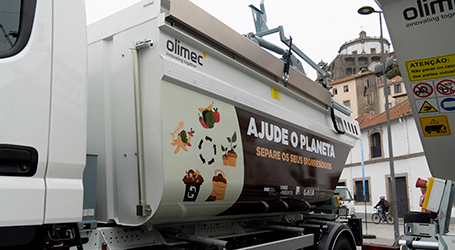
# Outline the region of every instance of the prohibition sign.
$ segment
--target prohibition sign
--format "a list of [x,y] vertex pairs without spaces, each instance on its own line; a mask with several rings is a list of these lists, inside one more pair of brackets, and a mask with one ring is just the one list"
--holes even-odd
[[450,95],[455,93],[455,82],[451,80],[446,79],[441,81],[437,84],[436,88],[439,93],[443,95]]
[[420,83],[414,86],[413,90],[414,94],[418,97],[425,98],[430,96],[433,92],[433,88],[430,84],[423,82],[424,83]]

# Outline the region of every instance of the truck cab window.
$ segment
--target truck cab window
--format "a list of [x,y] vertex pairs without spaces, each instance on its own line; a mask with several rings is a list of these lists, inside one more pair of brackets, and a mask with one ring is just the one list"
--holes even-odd
[[19,32],[20,22],[21,4],[21,0],[0,0],[0,53],[4,52],[11,49],[16,43]]
[[35,15],[36,3],[37,0],[0,0],[0,58],[4,58],[13,56],[22,51],[29,41]]

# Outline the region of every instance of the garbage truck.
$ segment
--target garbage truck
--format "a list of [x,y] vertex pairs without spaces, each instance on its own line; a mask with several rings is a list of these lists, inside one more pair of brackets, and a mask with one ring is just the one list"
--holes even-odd
[[[322,76],[319,82],[308,79],[299,64],[301,59],[315,66],[285,33],[283,28],[257,30],[249,35],[239,34],[187,0],[145,0],[86,27],[84,2],[79,0],[55,1],[34,0],[20,1],[0,0],[0,22],[4,36],[0,40],[0,249],[299,249],[355,249],[362,241],[360,219],[352,219],[346,224],[336,222],[337,214],[320,214],[313,212],[332,197],[348,154],[359,138],[360,130],[356,121],[349,116],[349,109],[332,99],[327,82],[328,73],[317,67]],[[277,51],[263,36],[279,30],[285,46],[281,59],[274,55]],[[262,0],[261,9],[251,7],[258,18],[265,14]]]

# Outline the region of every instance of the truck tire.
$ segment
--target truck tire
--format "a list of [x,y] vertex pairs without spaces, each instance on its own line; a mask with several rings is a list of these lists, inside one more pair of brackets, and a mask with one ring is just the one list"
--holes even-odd
[[351,247],[351,245],[346,237],[342,236],[340,236],[337,240],[334,245],[333,250],[354,250]]
[[[311,250],[356,250],[356,240],[350,228],[346,224],[334,222],[325,222],[328,227],[321,235],[318,231],[313,231],[309,230],[310,233],[315,233],[316,241],[314,245],[304,249]],[[314,222],[314,224],[321,224],[322,226],[323,221]],[[359,247],[362,242],[360,238]]]

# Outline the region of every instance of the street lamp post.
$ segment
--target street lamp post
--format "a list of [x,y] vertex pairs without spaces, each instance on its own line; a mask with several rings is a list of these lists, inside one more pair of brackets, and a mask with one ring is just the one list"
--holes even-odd
[[394,225],[394,234],[395,240],[398,240],[399,235],[398,216],[396,190],[395,174],[394,165],[393,153],[390,120],[389,104],[388,99],[386,74],[385,59],[382,23],[382,11],[376,11],[373,7],[367,6],[359,8],[358,13],[364,15],[368,15],[372,13],[379,13],[380,29],[381,56],[382,57],[383,69],[384,88],[385,104],[387,123],[388,142],[389,152],[389,160],[391,180],[392,202]]

